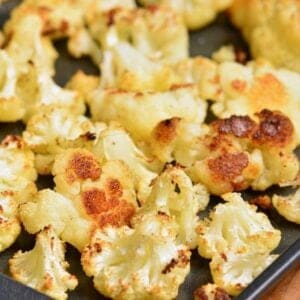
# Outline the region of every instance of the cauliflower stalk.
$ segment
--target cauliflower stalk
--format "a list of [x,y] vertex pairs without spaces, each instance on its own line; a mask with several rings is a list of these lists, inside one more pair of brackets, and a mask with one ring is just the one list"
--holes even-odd
[[278,213],[288,220],[295,223],[300,224],[300,188],[298,188],[298,190],[293,194],[287,196],[283,196],[275,195],[272,198],[272,202]]
[[279,230],[274,229],[266,215],[260,212],[256,212],[256,207],[249,204],[243,200],[239,194],[235,193],[223,194],[223,199],[228,202],[224,204],[218,204],[210,214],[208,219],[203,220],[197,229],[199,234],[198,245],[199,254],[207,258],[212,258],[216,255],[222,253],[226,254],[229,249],[233,249],[236,253],[244,253],[249,251],[249,249],[254,248],[262,252],[269,253],[278,246],[281,238],[281,234]]
[[174,166],[168,165],[165,170],[154,182],[151,193],[149,197],[139,213],[142,214],[146,211],[156,211],[160,213],[165,213],[170,216],[173,217],[177,225],[178,234],[177,238],[179,243],[186,244],[191,248],[195,248],[197,244],[197,237],[196,230],[199,220],[197,213],[201,210],[205,209],[209,201],[209,196],[205,187],[199,184],[193,185],[190,179],[179,166]]
[[14,279],[39,291],[55,299],[67,299],[67,290],[73,290],[78,284],[77,278],[66,271],[68,264],[64,259],[65,249],[63,242],[61,242],[51,227],[50,225],[37,235],[35,245],[32,250],[26,252],[18,251],[9,261],[9,269]]
[[93,276],[94,285],[99,292],[114,299],[171,299],[175,298],[178,292],[179,285],[183,282],[190,269],[190,253],[185,245],[178,245],[176,242],[176,227],[171,218],[164,214],[149,213],[141,216],[136,219],[132,228],[125,226],[118,228],[107,227],[104,231],[97,231],[93,237],[92,241],[83,251],[81,261],[84,269],[88,276]]

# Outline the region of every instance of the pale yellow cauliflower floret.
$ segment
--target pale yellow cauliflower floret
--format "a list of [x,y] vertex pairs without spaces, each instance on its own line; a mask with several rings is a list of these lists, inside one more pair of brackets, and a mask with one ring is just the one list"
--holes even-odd
[[196,87],[188,85],[189,86],[177,87],[169,91],[153,93],[148,92],[140,93],[126,92],[114,89],[102,90],[96,90],[91,96],[90,103],[90,107],[93,119],[106,122],[114,120],[119,122],[131,134],[134,139],[141,140],[147,140],[150,136],[153,129],[160,121],[174,117],[182,118],[189,122],[201,124],[206,116],[206,102],[199,98]]
[[216,74],[217,81],[216,90],[220,92],[217,94],[212,93],[210,99],[218,101],[212,107],[215,114],[219,117],[228,117],[235,114],[240,115],[248,115],[252,117],[256,113],[264,109],[276,111],[280,111],[288,117],[293,123],[296,134],[295,138],[298,145],[300,144],[300,127],[298,113],[300,110],[300,75],[294,72],[283,69],[276,69],[267,63],[262,61],[254,61],[245,66],[234,62],[226,62],[219,65]]
[[154,158],[143,153],[135,144],[129,135],[124,129],[123,127],[116,123],[111,122],[107,129],[103,130],[100,134],[98,140],[91,151],[102,161],[121,160],[127,165],[131,172],[138,198],[141,203],[145,202],[150,193],[152,180],[157,176],[157,171],[163,167],[157,164]]
[[258,251],[268,253],[277,247],[281,238],[281,232],[272,226],[267,216],[260,212],[256,212],[256,207],[252,206],[242,199],[240,195],[235,193],[231,193],[223,195],[226,204],[218,204],[210,214],[208,218],[202,221],[197,230],[199,235],[198,242],[198,250],[201,255],[207,258],[212,258],[218,254],[227,253],[228,249],[238,253],[245,253],[254,248]]
[[84,249],[81,260],[84,269],[88,276],[93,276],[94,284],[97,290],[106,296],[115,299],[174,299],[177,295],[179,286],[184,280],[190,269],[190,253],[186,246],[176,243],[176,226],[171,218],[164,214],[149,213],[138,217],[135,221],[132,228],[125,226],[118,228],[107,227],[103,232],[97,231],[94,236],[90,244]]
[[237,253],[234,251],[230,251],[223,253],[215,255],[210,263],[210,268],[213,280],[217,286],[223,289],[229,294],[233,296],[237,296],[239,294],[262,272],[279,256],[277,255],[271,255],[267,252],[261,252],[253,250],[249,252],[243,253]]
[[299,72],[300,70],[300,54],[298,50],[298,46],[300,42],[299,25],[300,27],[300,3],[296,0],[235,0],[230,10],[230,15],[233,22],[242,32],[246,40],[249,44],[253,57],[262,57],[279,67],[284,67]]
[[292,194],[287,196],[283,196],[275,195],[272,198],[272,202],[278,213],[288,220],[295,223],[300,224],[300,188],[298,188],[297,191]]
[[197,235],[196,230],[199,220],[197,213],[201,210],[205,209],[209,201],[209,195],[205,187],[199,184],[197,185],[193,185],[190,179],[179,166],[175,166],[167,165],[166,168],[153,183],[151,194],[143,206],[139,213],[143,214],[148,211],[155,211],[159,213],[164,213],[174,218],[177,225],[177,230],[178,232],[177,239],[179,243],[185,244],[190,248],[195,248],[197,244]]
[[74,290],[78,283],[77,278],[66,271],[69,265],[67,261],[65,261],[65,247],[63,242],[56,235],[51,226],[47,226],[37,236],[35,245],[33,249],[26,252],[18,251],[9,261],[9,269],[14,279],[51,297],[52,298],[61,300],[63,299],[67,299],[67,290]]
[[223,289],[219,287],[215,284],[208,283],[208,284],[203,285],[196,289],[193,294],[194,294],[194,300],[218,300],[220,299],[225,300],[229,300],[231,299],[229,295]]
[[20,233],[21,231],[21,226],[18,217],[18,203],[14,197],[13,192],[7,191],[1,191],[0,194],[0,252],[4,251],[4,250],[12,245]]
[[33,197],[19,207],[20,219],[26,231],[32,234],[35,234],[41,230],[46,226],[51,225],[53,229],[62,240],[71,244],[79,250],[82,250],[89,241],[95,227],[93,222],[80,213],[72,201],[64,196],[49,189],[41,190]]
[[87,16],[88,27],[93,37],[99,42],[103,50],[107,50],[114,46],[118,46],[120,42],[128,42],[141,53],[152,59],[172,63],[176,62],[188,56],[188,33],[180,16],[168,8],[154,7],[156,8],[138,8],[134,9],[120,8],[110,10],[106,12],[102,12],[90,10]]
[[36,154],[35,159],[35,163],[37,170],[40,174],[47,174],[51,173],[52,165],[56,155],[68,148],[83,147],[91,147],[97,136],[97,130],[89,119],[81,115],[72,115],[68,110],[60,108],[51,108],[39,113],[38,113],[29,119],[27,124],[26,129],[23,133],[24,140],[30,149]]
[[150,5],[160,5],[172,8],[182,15],[183,18],[186,25],[189,29],[197,29],[204,26],[213,21],[216,17],[218,13],[224,10],[230,6],[233,0],[211,0],[207,1],[199,0],[140,0],[138,1],[144,5],[152,6]]
[[17,74],[15,66],[13,60],[9,56],[6,51],[2,50],[0,52],[0,62],[1,66],[0,73],[0,122],[16,121],[22,119],[25,113],[25,108],[23,103],[21,99],[17,95],[16,87],[17,79]]

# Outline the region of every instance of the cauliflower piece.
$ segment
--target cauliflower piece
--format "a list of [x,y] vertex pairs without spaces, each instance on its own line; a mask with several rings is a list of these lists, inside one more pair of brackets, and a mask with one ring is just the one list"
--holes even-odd
[[36,191],[36,187],[34,183],[37,177],[36,171],[34,167],[34,156],[31,150],[25,147],[23,140],[18,136],[9,135],[1,142],[0,149],[0,191],[6,191],[9,193],[13,193],[14,198],[15,198],[18,204],[24,201],[31,197]]
[[18,251],[9,261],[9,268],[13,278],[22,283],[41,292],[46,294],[52,298],[57,299],[67,299],[67,295],[66,291],[75,289],[78,283],[77,278],[66,271],[66,270],[69,265],[65,259],[65,247],[62,241],[56,235],[51,226],[47,226],[37,236],[35,245],[33,249],[26,252]]
[[299,74],[283,69],[275,69],[266,62],[258,60],[250,63],[245,66],[234,62],[226,62],[219,65],[216,74],[218,81],[216,85],[216,92],[209,98],[217,102],[212,107],[214,113],[219,117],[225,118],[235,114],[240,115],[247,115],[252,117],[258,112],[267,109],[275,111],[279,111],[286,115],[292,122],[296,133],[295,138],[298,146],[300,143],[300,127],[298,113],[300,110],[300,102],[299,98],[300,90],[300,78]]
[[228,252],[215,254],[210,264],[210,268],[213,279],[217,286],[223,289],[229,294],[233,296],[237,296],[241,292],[262,272],[279,256],[277,255],[270,255],[269,253],[254,251],[243,253],[238,253],[230,251],[226,251]]
[[124,162],[117,160],[112,160],[101,164],[94,154],[87,150],[80,148],[68,149],[56,156],[52,171],[57,192],[72,200],[78,211],[86,218],[96,224],[98,228],[102,228],[108,225],[112,225],[117,227],[129,223],[137,208],[136,196],[134,186],[134,181],[128,168]]
[[204,26],[213,21],[216,17],[218,13],[228,8],[232,4],[233,0],[212,0],[208,1],[196,0],[139,0],[139,2],[150,7],[154,5],[160,5],[172,8],[181,14],[187,27],[192,30],[200,28]]
[[35,164],[39,174],[50,174],[53,163],[56,155],[65,149],[75,147],[91,147],[97,136],[95,127],[89,119],[81,115],[71,115],[66,109],[58,108],[50,108],[43,112],[36,114],[30,118],[27,124],[26,129],[23,133],[23,139],[30,149],[36,154],[35,159]]
[[159,214],[150,213],[141,216],[137,219],[132,228],[125,226],[118,228],[107,227],[103,232],[97,231],[91,242],[83,251],[81,260],[84,270],[88,276],[93,276],[94,285],[99,292],[113,299],[172,299],[176,297],[180,285],[184,280],[190,269],[190,253],[186,246],[176,244],[176,227],[171,218],[164,214]]
[[69,243],[81,251],[84,247],[90,241],[92,234],[96,227],[97,226],[82,213],[77,208],[72,201],[64,196],[49,189],[41,190],[29,200],[20,205],[19,210],[20,219],[26,231],[31,234],[35,234],[42,230],[46,226],[51,225],[56,234],[64,241]]
[[[90,5],[89,8],[95,11],[102,11],[102,12],[111,10],[117,8],[126,8],[131,9],[136,8],[136,4],[134,0],[88,0]],[[82,2],[86,2],[86,0],[82,0]]]
[[188,33],[180,16],[168,8],[157,7],[129,9],[120,7],[106,12],[91,10],[87,13],[87,22],[93,38],[100,43],[102,49],[107,50],[114,46],[118,46],[120,42],[128,42],[135,48],[144,55],[154,60],[158,60],[170,63],[174,63],[180,60],[188,57]]
[[197,213],[201,210],[205,209],[209,201],[209,195],[205,187],[199,184],[193,185],[190,179],[179,166],[175,166],[167,165],[167,166],[163,173],[154,181],[151,193],[149,197],[139,213],[143,214],[148,211],[156,211],[160,213],[164,213],[174,218],[177,225],[177,239],[180,244],[185,244],[190,248],[196,248],[197,244],[197,235],[196,230],[199,220]]
[[93,119],[106,122],[113,121],[119,122],[131,135],[135,140],[148,140],[154,127],[161,121],[173,117],[179,117],[185,119],[186,121],[201,124],[204,120],[206,113],[207,103],[199,98],[196,87],[192,85],[175,87],[171,91],[153,93],[149,92],[140,93],[126,92],[114,89],[100,90],[96,90],[92,95],[90,101],[90,108]]
[[226,203],[224,204],[218,204],[210,214],[208,219],[202,220],[197,230],[199,235],[198,240],[198,248],[199,254],[206,258],[212,258],[218,254],[225,253],[230,249],[238,253],[244,253],[253,247],[261,252],[270,252],[278,246],[281,238],[281,232],[273,227],[265,214],[260,212],[256,212],[256,206],[250,205],[241,198],[240,194],[234,193],[229,193],[222,196]]
[[194,300],[220,300],[220,299],[224,300],[228,300],[232,299],[230,297],[223,289],[219,287],[215,284],[208,283],[208,284],[203,285],[195,290],[194,293]]
[[21,226],[18,218],[17,203],[16,199],[13,196],[13,192],[9,191],[1,191],[0,194],[0,252],[4,251],[4,250],[12,245],[15,241],[19,235],[21,231]]
[[288,220],[295,223],[300,224],[300,188],[298,188],[298,189],[294,194],[286,196],[287,197],[276,195],[275,194],[272,198],[272,202],[274,207],[275,207],[279,214],[286,218]]
[[20,120],[24,116],[25,112],[24,104],[21,99],[17,96],[16,91],[16,85],[17,77],[16,70],[14,64],[12,60],[8,55],[6,51],[0,49],[0,62],[1,66],[0,73],[0,119],[1,122],[8,122]]
[[127,91],[162,91],[167,90],[171,87],[173,83],[176,83],[176,77],[171,67],[150,59],[140,52],[138,50],[128,43],[120,42],[117,45],[112,47],[108,50],[104,51],[103,56],[103,61],[101,65],[101,70],[102,74],[101,85],[102,88],[118,88]]
[[235,0],[230,10],[231,21],[241,30],[250,47],[253,57],[262,57],[273,63],[275,66],[287,68],[299,72],[300,70],[300,54],[297,50],[297,46],[300,42],[299,28],[300,24],[300,2],[293,0],[271,0],[267,1],[259,0]]
[[136,191],[137,191],[137,196],[140,203],[144,203],[151,191],[151,184],[153,179],[157,177],[157,173],[154,171],[155,167],[155,163],[154,158],[146,156],[134,143],[131,138],[122,127],[116,123],[111,123],[109,127],[101,132],[97,142],[92,151],[97,157],[103,161],[118,160],[122,160],[129,168],[132,174]]
[[212,59],[218,63],[228,62],[232,62],[236,61],[236,56],[234,46],[230,44],[230,45],[221,46],[217,51],[213,52],[212,57]]

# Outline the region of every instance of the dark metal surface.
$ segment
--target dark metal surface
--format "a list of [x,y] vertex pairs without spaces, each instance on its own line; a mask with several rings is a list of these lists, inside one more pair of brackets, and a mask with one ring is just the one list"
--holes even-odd
[[[192,32],[190,35],[190,54],[193,56],[200,54],[208,56],[222,45],[231,43],[241,48],[245,48],[245,44],[240,35],[235,29],[231,27],[225,15],[221,15],[213,24],[199,31]],[[83,272],[80,265],[80,254],[73,248],[68,246],[66,256],[67,260],[70,264],[70,272],[76,275],[79,280],[79,285],[74,292],[69,293],[69,299],[78,299],[82,300],[95,299],[106,299],[95,291],[91,279],[87,278]],[[200,285],[211,281],[211,276],[209,271],[208,260],[202,258],[194,251],[192,257],[192,265],[190,273],[181,287],[177,299],[184,300],[193,300],[193,291]],[[56,74],[55,79],[57,83],[63,85],[77,69],[84,69],[85,72],[93,74],[97,73],[97,70],[88,59],[76,60],[67,55],[65,41],[59,41],[55,43],[60,55],[56,65]],[[289,222],[277,214],[276,210],[270,210],[268,215],[274,226],[282,231],[282,240],[275,253],[281,253],[289,247],[296,239],[300,237],[300,226]],[[44,299],[35,293],[31,295],[27,294],[27,288],[1,277],[0,280],[0,300],[5,299]],[[0,254],[0,272],[8,274],[7,261],[18,249],[26,250],[31,249],[34,241],[33,237],[23,232],[14,245],[7,250]],[[8,133],[19,133],[24,127],[21,123],[7,124],[0,123],[0,140]],[[0,6],[0,26],[7,19],[10,9],[20,1],[12,0]],[[38,188],[53,187],[52,177],[40,177],[38,181]],[[287,189],[282,189],[272,188],[267,191],[271,194],[275,192],[281,192],[286,193],[291,191]],[[245,198],[250,198],[258,194],[251,191],[248,191],[244,193]],[[212,198],[209,208],[211,208],[220,200],[216,197]],[[252,284],[258,288],[261,283],[256,281]],[[272,268],[278,269],[278,265]]]

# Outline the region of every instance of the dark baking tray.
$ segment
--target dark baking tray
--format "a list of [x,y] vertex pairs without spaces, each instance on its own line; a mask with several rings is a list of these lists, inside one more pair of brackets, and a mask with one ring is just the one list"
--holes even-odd
[[[231,26],[225,14],[221,14],[214,23],[201,30],[190,33],[190,53],[193,57],[198,54],[208,56],[222,45],[227,44],[233,44],[237,47],[247,51],[247,47],[240,35],[238,31]],[[198,286],[212,281],[208,265],[209,261],[200,257],[195,250],[193,252],[190,273],[181,287],[177,299],[184,300],[189,300],[193,299],[193,292]],[[56,74],[55,79],[58,84],[63,85],[77,69],[82,69],[89,74],[97,74],[98,71],[88,59],[82,59],[76,60],[72,58],[67,54],[65,41],[59,41],[54,44],[59,51],[60,56],[56,64]],[[67,247],[67,259],[70,264],[70,272],[76,275],[79,280],[79,284],[75,291],[69,293],[69,299],[106,299],[95,291],[91,279],[85,276],[80,266],[80,255],[73,247]],[[289,222],[284,219],[273,210],[267,212],[270,219],[275,227],[279,228],[282,232],[282,240],[275,252],[281,253],[297,240],[300,236],[300,226]],[[35,292],[31,293],[27,292],[27,288],[12,281],[6,277],[0,278],[0,299],[46,299]],[[31,249],[34,243],[34,237],[23,232],[12,247],[0,254],[0,273],[8,274],[7,260],[19,249],[26,250]],[[3,123],[0,126],[0,140],[7,134],[18,133],[25,127],[20,123],[7,124]],[[21,1],[11,0],[1,5],[0,6],[0,27],[8,17],[11,9]],[[52,177],[39,177],[38,182],[38,188],[53,187]],[[281,260],[279,265],[274,265],[277,271],[280,267],[283,270],[289,268],[292,263],[288,260]],[[267,191],[271,194],[275,192],[285,193],[289,193],[290,189],[280,189],[273,187]],[[251,191],[247,191],[243,194],[247,199],[255,196],[259,193]],[[259,279],[253,283],[256,289],[263,284],[264,280]],[[218,202],[218,198],[212,197],[209,208],[213,207]],[[11,294],[8,290],[16,292]],[[204,216],[207,212],[200,214]]]

